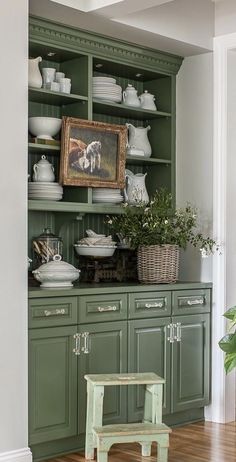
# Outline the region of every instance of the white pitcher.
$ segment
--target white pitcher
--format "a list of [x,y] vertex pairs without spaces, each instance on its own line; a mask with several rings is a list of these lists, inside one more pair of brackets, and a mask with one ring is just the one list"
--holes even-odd
[[36,88],[41,88],[42,86],[42,77],[41,73],[39,69],[39,62],[43,61],[42,60],[42,57],[39,56],[39,57],[33,59],[29,59],[28,62],[29,62],[28,67],[28,82],[29,86]]
[[152,150],[150,143],[148,139],[148,132],[151,128],[149,124],[147,127],[136,127],[129,123],[125,123],[128,128],[129,134],[128,140],[128,144],[129,148],[131,146],[144,152],[144,156],[147,158],[151,156]]
[[145,180],[147,173],[144,174],[140,173],[134,174],[130,171],[126,171],[126,178],[127,186],[125,190],[124,189],[125,200],[131,205],[137,205],[141,203],[146,204],[149,202],[149,198],[145,184]]
[[130,106],[136,107],[140,107],[140,102],[139,98],[137,94],[137,90],[130,84],[129,83],[127,87],[123,93],[123,101],[125,105]]
[[36,182],[54,182],[55,180],[54,168],[52,164],[48,162],[45,155],[42,155],[40,161],[37,163],[33,165],[33,170],[34,172],[33,177],[33,181]]

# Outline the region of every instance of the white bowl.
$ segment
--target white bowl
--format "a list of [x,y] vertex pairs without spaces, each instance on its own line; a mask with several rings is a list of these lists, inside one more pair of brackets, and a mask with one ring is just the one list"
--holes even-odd
[[83,256],[102,257],[109,257],[113,255],[116,249],[116,246],[89,246],[77,244],[74,244],[74,247],[77,254]]
[[48,117],[29,117],[29,129],[30,133],[31,133],[38,138],[52,140],[55,135],[60,131],[62,120],[58,118]]

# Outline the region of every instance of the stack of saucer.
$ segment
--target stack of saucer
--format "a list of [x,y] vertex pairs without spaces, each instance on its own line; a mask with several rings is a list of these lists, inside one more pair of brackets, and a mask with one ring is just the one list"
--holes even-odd
[[28,182],[28,197],[29,199],[40,200],[48,200],[57,201],[62,199],[63,194],[63,190],[62,186],[59,185],[59,183],[53,182]]
[[104,188],[93,188],[92,193],[92,197],[93,203],[109,203],[118,204],[122,202],[123,202],[123,197],[120,191],[120,189]]
[[116,79],[109,77],[93,77],[93,97],[96,98],[107,101],[112,102],[116,102],[120,103],[122,100],[122,87],[116,84]]

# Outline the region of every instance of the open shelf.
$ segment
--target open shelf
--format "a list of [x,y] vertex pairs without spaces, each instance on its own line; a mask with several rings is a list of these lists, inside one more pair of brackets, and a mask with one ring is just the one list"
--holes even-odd
[[52,145],[32,143],[28,143],[28,148],[29,152],[35,153],[39,153],[40,154],[45,151],[47,152],[47,154],[53,153],[54,154],[60,153],[60,149],[61,149],[60,145]]
[[126,106],[123,104],[110,102],[106,101],[102,101],[98,99],[93,98],[93,112],[96,113],[110,115],[125,117],[140,120],[147,120],[160,118],[167,117],[171,117],[171,113],[159,111],[155,111],[147,110],[141,108],[131,107]]
[[147,158],[139,156],[127,156],[126,159],[126,163],[129,164],[136,164],[140,165],[149,164],[171,164],[171,160],[167,159],[155,158],[153,157]]
[[103,203],[99,204],[92,204],[73,202],[55,201],[33,200],[28,200],[28,209],[31,211],[42,211],[65,212],[84,213],[107,214],[122,214],[124,211],[123,207],[119,205],[112,205]]
[[29,87],[29,100],[33,102],[49,104],[47,105],[53,105],[60,106],[78,102],[84,103],[82,102],[88,101],[88,97],[74,94],[69,94],[60,92],[56,92],[42,88],[36,89],[38,88],[35,88]]

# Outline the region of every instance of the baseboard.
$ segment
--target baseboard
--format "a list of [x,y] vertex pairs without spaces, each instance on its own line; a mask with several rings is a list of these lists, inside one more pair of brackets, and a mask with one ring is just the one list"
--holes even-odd
[[22,449],[10,451],[2,453],[0,453],[0,462],[32,462],[32,454],[30,448],[22,448]]

